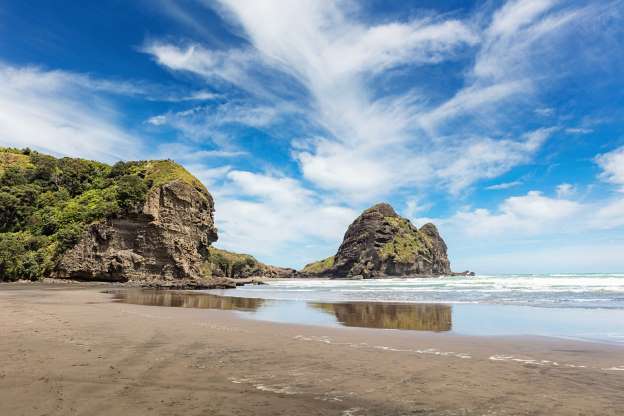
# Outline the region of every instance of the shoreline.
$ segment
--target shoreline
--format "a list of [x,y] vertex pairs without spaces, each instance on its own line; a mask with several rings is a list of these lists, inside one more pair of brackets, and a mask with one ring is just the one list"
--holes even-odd
[[242,318],[260,321],[329,327],[347,327],[426,332],[467,336],[490,337],[527,336],[584,341],[624,347],[622,340],[622,326],[616,322],[624,322],[624,311],[594,308],[560,308],[519,305],[480,303],[439,303],[348,300],[290,299],[256,296],[250,296],[249,289],[241,294],[224,290],[195,292],[190,291],[112,290],[116,301],[145,306],[235,310]]
[[12,289],[0,285],[0,323],[4,336],[0,343],[0,414],[146,414],[243,414],[272,415],[276,414],[365,415],[392,414],[465,415],[500,414],[562,415],[575,414],[617,415],[624,406],[624,360],[621,347],[588,342],[536,337],[476,337],[452,334],[287,324],[244,319],[232,311],[144,306],[113,302],[110,294],[101,293],[103,286],[89,287],[29,286]]
[[[243,292],[220,287],[216,289],[194,288],[171,286],[148,286],[134,282],[129,283],[85,282],[70,280],[47,279],[39,282],[21,281],[0,284],[0,289],[64,289],[79,290],[98,289],[117,298],[113,301],[155,307],[178,307],[208,309],[223,309],[235,311],[243,319],[283,324],[340,328],[354,327],[384,330],[417,331],[422,333],[431,332],[464,337],[529,337],[594,343],[624,348],[622,332],[624,328],[617,322],[624,322],[624,311],[618,308],[588,307],[569,307],[558,305],[541,305],[449,300],[442,301],[359,299],[341,299],[266,297],[261,288],[239,289]],[[465,315],[477,320],[479,325],[467,325]],[[250,278],[244,285],[267,285]],[[132,299],[125,299],[118,294],[133,294]],[[575,326],[570,326],[567,322],[581,322]],[[271,279],[287,281],[294,279]],[[313,279],[320,282],[327,279]],[[310,279],[297,279],[303,282]]]

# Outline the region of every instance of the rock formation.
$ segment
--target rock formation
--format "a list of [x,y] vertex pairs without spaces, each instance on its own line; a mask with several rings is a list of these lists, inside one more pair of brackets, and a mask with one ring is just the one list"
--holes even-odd
[[447,254],[447,247],[434,225],[429,223],[418,229],[407,219],[399,216],[389,204],[381,203],[366,210],[350,225],[335,256],[306,266],[303,270],[306,274],[348,278],[371,278],[389,276],[438,275],[452,274]]
[[235,253],[213,247],[208,248],[208,255],[204,273],[211,277],[219,277],[237,279],[245,279],[254,277],[285,278],[295,277],[298,273],[294,269],[271,266],[260,262],[252,256],[248,254]]
[[224,251],[210,246],[218,239],[214,222],[214,200],[203,184],[180,165],[171,160],[117,162],[113,167],[103,163],[76,158],[57,158],[27,149],[0,148],[0,281],[26,279],[35,280],[50,277],[88,280],[126,282],[152,287],[179,287],[183,288],[230,287],[252,281],[257,277],[288,277],[295,274],[294,270],[264,265],[251,256]]
[[198,279],[203,277],[202,270],[210,244],[218,239],[213,217],[214,205],[212,197],[205,188],[196,188],[181,180],[174,180],[151,189],[140,212],[114,218],[90,225],[77,245],[67,251],[58,264],[55,271],[55,276],[84,280],[105,280],[109,281],[146,280]]

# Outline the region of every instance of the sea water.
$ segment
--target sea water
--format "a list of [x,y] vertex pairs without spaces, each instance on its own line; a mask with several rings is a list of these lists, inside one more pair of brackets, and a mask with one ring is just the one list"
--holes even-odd
[[186,292],[154,291],[123,291],[116,296],[118,301],[147,305],[231,310],[247,318],[277,322],[329,326],[363,327],[390,330],[425,331],[433,333],[481,336],[545,336],[603,342],[624,346],[624,274],[552,274],[548,275],[486,275],[471,277],[461,276],[425,278],[358,280],[327,280],[311,279],[289,280],[268,280],[266,285],[244,286],[233,289]]
[[624,309],[624,274],[550,274],[546,275],[485,275],[470,277],[456,276],[425,278],[410,278],[351,280],[318,280],[308,279],[269,281],[267,285],[238,287],[235,291],[210,291],[214,293],[223,293],[229,296],[254,297],[269,299],[318,301],[338,302],[343,301],[353,301],[441,303],[460,303],[518,305],[541,307],[590,308]]
[[624,344],[624,274],[595,274],[582,274],[506,275],[454,276],[447,277],[355,280],[288,280],[270,281],[265,285],[240,287],[234,290],[209,292],[214,294],[271,300],[252,314],[254,318],[284,322],[324,325],[338,324],[350,326],[380,327],[388,329],[414,329],[470,335],[498,335],[511,336],[520,335],[561,337]]

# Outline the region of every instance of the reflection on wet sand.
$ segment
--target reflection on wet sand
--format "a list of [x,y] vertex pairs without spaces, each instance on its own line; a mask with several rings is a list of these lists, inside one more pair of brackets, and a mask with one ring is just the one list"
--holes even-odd
[[441,332],[452,330],[452,309],[450,305],[436,304],[396,304],[374,303],[355,302],[353,303],[310,303],[313,307],[334,315],[338,321],[345,326],[413,330],[421,330]]
[[165,291],[130,290],[115,293],[115,300],[121,302],[142,305],[175,307],[198,308],[232,310],[256,311],[264,303],[264,299],[253,298],[225,297],[207,294],[191,293],[184,293]]
[[[316,322],[315,316],[329,314],[336,319],[337,323],[346,326],[391,329],[434,331],[439,332],[452,330],[452,309],[450,305],[436,304],[403,304],[354,302],[348,303],[329,303],[305,302],[306,306],[302,312],[301,308],[288,322],[304,324]],[[204,293],[177,292],[161,290],[130,290],[114,292],[114,299],[119,302],[142,305],[157,306],[233,310],[255,312],[250,316],[255,316],[259,313],[267,310],[279,317],[278,321],[284,321],[284,317],[292,313],[293,301],[286,301],[266,300],[259,298],[228,297]]]

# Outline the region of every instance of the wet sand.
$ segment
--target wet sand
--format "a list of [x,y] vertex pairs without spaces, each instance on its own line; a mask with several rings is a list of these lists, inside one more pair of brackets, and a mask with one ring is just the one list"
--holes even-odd
[[446,333],[292,325],[248,320],[226,310],[157,307],[113,302],[110,294],[101,293],[102,289],[27,285],[0,285],[0,415],[439,415],[621,415],[624,411],[624,347],[546,338],[463,337]]

